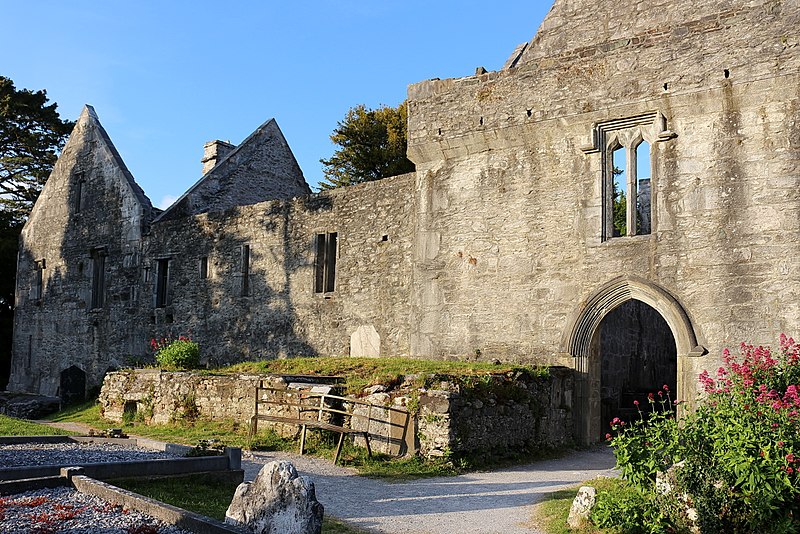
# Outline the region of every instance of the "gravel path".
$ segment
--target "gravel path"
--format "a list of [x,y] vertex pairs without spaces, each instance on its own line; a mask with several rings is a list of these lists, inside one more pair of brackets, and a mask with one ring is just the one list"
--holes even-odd
[[112,505],[97,497],[79,492],[69,488],[31,491],[6,497],[0,497],[0,531],[5,533],[24,534],[39,534],[65,532],[72,534],[190,534],[183,530],[163,523],[149,516]]
[[496,471],[427,479],[398,483],[388,483],[356,476],[354,470],[333,466],[329,461],[286,453],[246,453],[244,458],[245,480],[252,480],[264,464],[274,460],[290,460],[301,474],[310,476],[315,483],[317,498],[324,506],[327,513],[371,532],[406,534],[453,534],[480,533],[527,534],[540,532],[531,523],[532,505],[549,493],[601,475],[614,476],[614,458],[609,448],[603,447],[573,453],[566,457]]

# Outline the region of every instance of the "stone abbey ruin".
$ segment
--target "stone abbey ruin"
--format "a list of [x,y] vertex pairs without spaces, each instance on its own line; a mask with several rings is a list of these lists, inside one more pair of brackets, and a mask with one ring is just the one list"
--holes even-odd
[[532,41],[517,48],[501,70],[455,79],[422,81],[408,88],[408,157],[417,165],[414,173],[313,195],[275,121],[268,121],[238,146],[217,142],[206,145],[203,177],[166,211],[156,210],[130,174],[92,108],[85,108],[22,233],[10,390],[79,397],[100,384],[105,373],[145,354],[151,337],[190,332],[210,362],[312,355],[373,355],[449,359],[494,359],[564,366],[574,370],[575,386],[570,399],[578,440],[591,441],[602,435],[601,422],[644,392],[669,384],[681,399],[694,399],[698,371],[717,368],[720,352],[741,342],[775,343],[780,333],[800,333],[800,6],[783,0],[618,1],[557,0]]

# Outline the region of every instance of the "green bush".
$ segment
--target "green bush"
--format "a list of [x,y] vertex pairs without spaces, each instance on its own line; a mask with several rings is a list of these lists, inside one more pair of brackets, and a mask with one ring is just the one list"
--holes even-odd
[[171,342],[167,345],[159,349],[155,356],[160,367],[166,369],[192,369],[198,367],[200,355],[199,344],[185,339],[180,339]]
[[[782,334],[777,354],[769,348],[742,344],[740,359],[724,351],[725,364],[712,375],[704,371],[699,378],[704,391],[698,409],[678,423],[667,411],[658,409],[655,397],[651,395],[651,411],[635,422],[611,421],[617,436],[608,435],[624,476],[648,497],[647,502],[665,512],[662,523],[677,531],[698,527],[703,532],[744,532],[787,533],[800,531],[800,348],[800,344]],[[665,472],[670,466],[674,466],[660,488],[655,485],[655,472]],[[663,390],[660,395],[666,407],[670,404]]]
[[612,491],[606,490],[598,490],[596,504],[591,512],[590,519],[595,526],[615,532],[622,532],[626,534],[660,534],[668,531],[658,508],[652,501],[653,497],[651,493],[642,491],[637,487],[622,481]]

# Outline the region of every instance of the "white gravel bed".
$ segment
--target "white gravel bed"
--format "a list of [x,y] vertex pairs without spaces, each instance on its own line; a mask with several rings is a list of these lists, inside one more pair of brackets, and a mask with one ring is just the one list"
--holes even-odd
[[13,467],[51,465],[70,465],[98,463],[175,458],[181,456],[144,448],[102,443],[25,443],[17,444],[0,445],[0,467]]
[[62,532],[75,534],[191,534],[186,531],[164,523],[144,514],[113,505],[95,496],[82,493],[70,488],[59,488],[32,491],[4,497],[0,497],[0,532],[19,534],[48,534]]

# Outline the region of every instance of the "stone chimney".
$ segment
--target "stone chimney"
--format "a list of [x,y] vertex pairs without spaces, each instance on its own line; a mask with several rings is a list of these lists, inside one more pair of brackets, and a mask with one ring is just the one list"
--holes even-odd
[[204,148],[204,154],[201,163],[203,164],[202,173],[204,175],[209,171],[230,152],[236,148],[236,146],[227,142],[219,140],[216,140],[205,143]]

